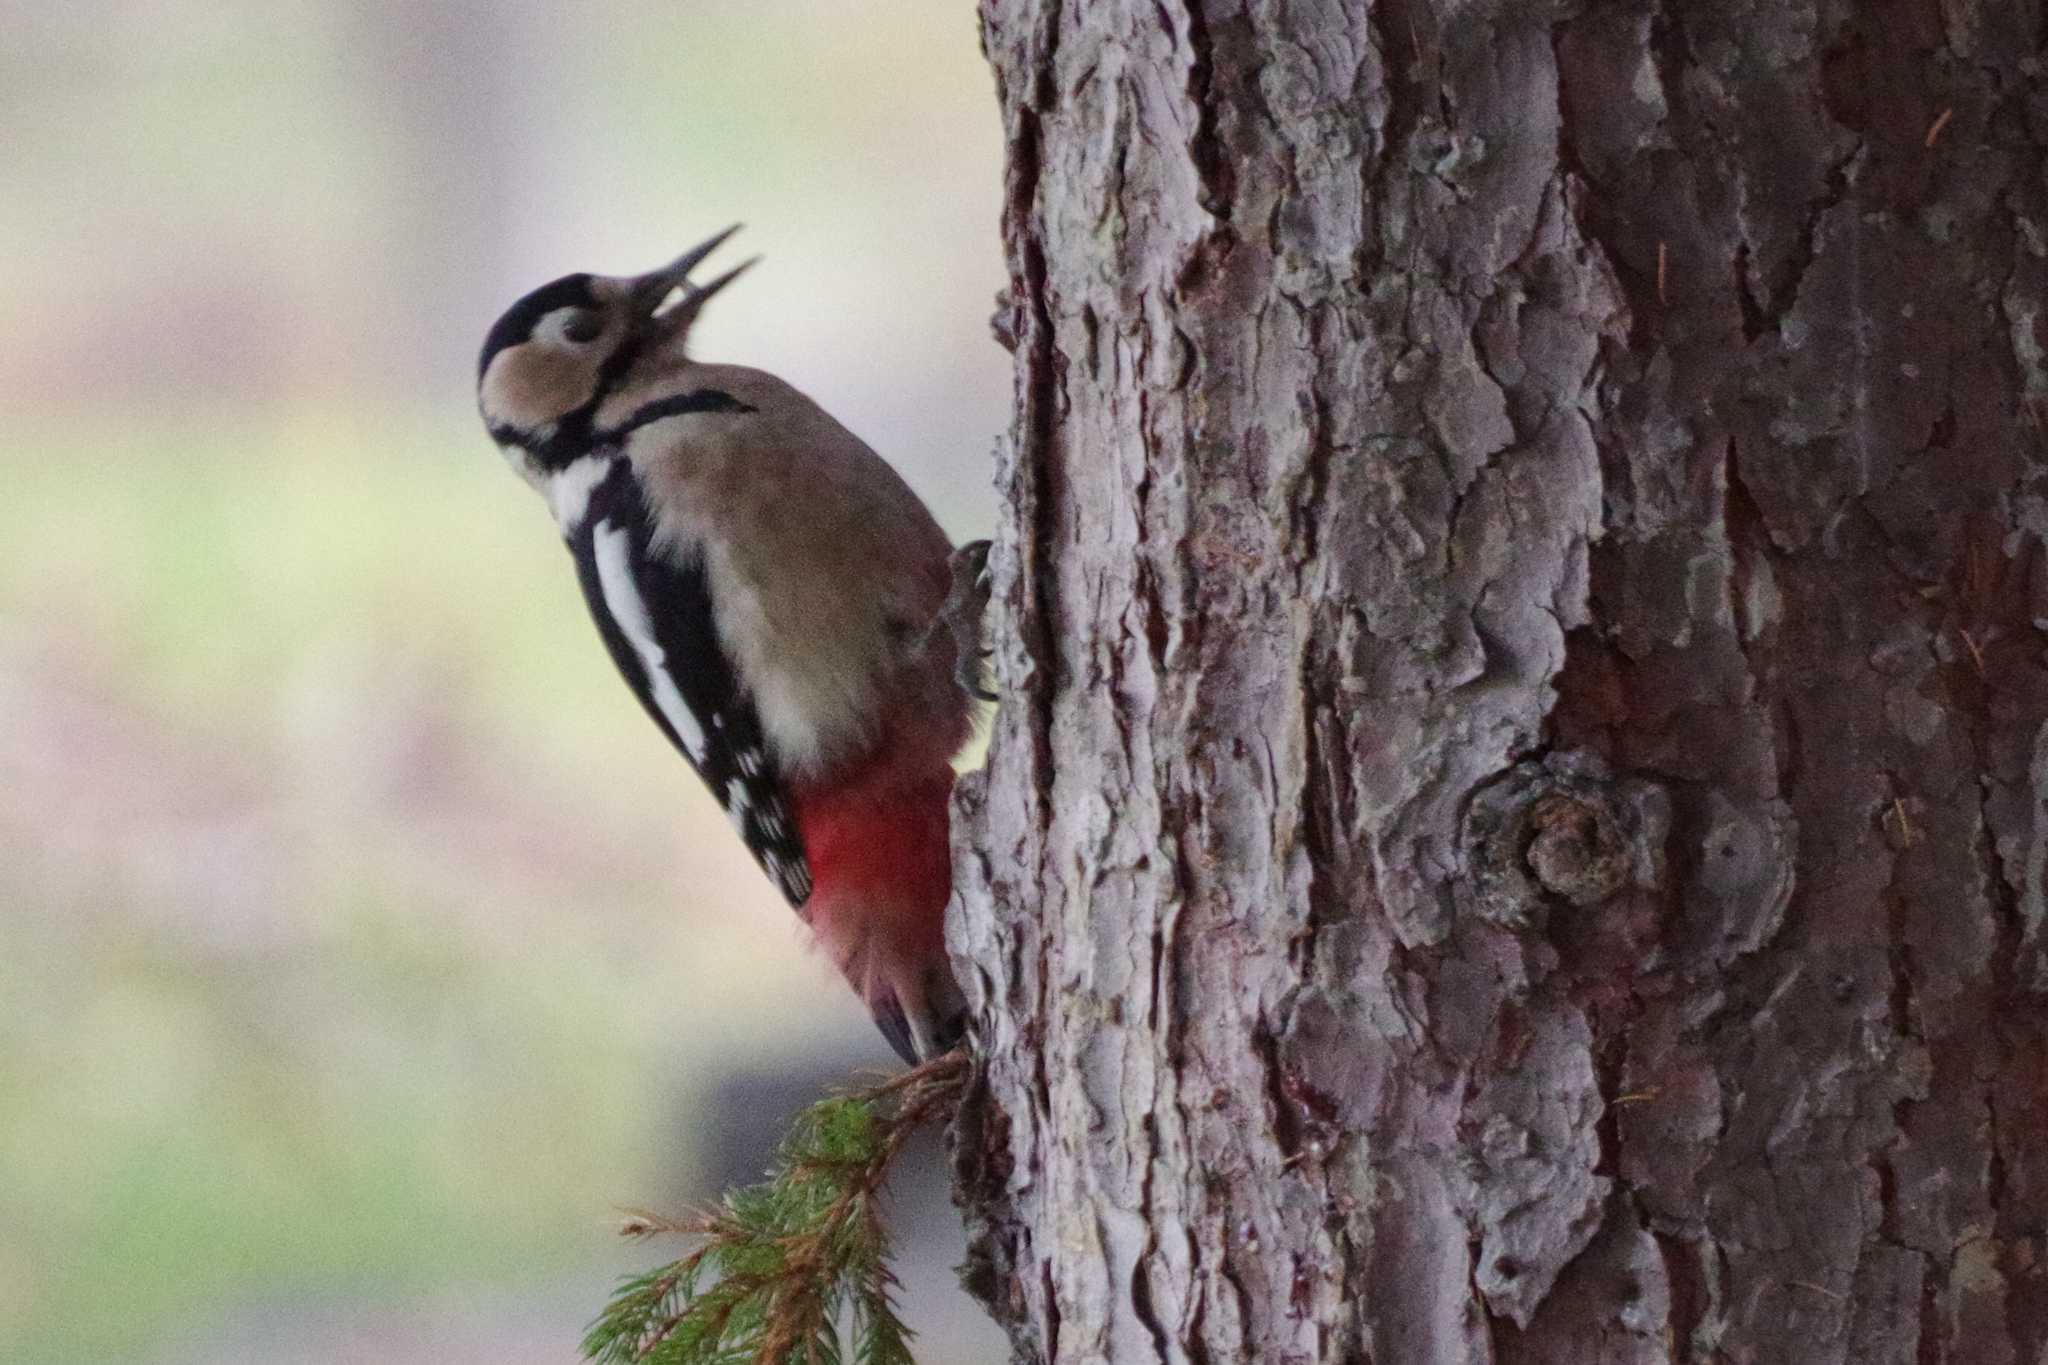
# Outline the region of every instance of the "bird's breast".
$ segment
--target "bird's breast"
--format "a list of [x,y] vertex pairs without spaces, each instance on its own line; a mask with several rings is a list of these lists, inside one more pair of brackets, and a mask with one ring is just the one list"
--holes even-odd
[[710,539],[701,546],[720,639],[735,661],[740,679],[753,698],[769,747],[783,771],[801,779],[862,751],[870,742],[890,664],[885,641],[866,618],[872,614],[867,605],[835,584],[803,581],[792,565],[745,552],[731,544]]

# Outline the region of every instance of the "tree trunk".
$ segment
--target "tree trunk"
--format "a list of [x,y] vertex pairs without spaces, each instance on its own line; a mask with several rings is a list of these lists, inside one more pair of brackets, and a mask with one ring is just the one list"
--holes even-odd
[[2048,1362],[2048,554],[2041,416],[2048,411],[2048,99],[2041,0],[1698,0],[1694,2],[981,0],[1008,138],[1008,312],[1018,396],[995,560],[1001,708],[983,791],[965,798],[954,943],[977,1006],[985,1069],[958,1131],[962,1194],[980,1230],[975,1280],[1027,1359],[1058,1362]]

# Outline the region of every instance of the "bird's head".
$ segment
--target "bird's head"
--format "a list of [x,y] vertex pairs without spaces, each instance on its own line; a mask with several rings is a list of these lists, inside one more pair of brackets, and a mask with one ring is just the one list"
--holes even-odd
[[478,401],[486,426],[505,453],[538,467],[559,467],[582,455],[600,437],[593,425],[601,400],[639,371],[681,361],[687,333],[706,302],[758,259],[750,259],[700,286],[688,274],[738,228],[735,224],[657,270],[631,278],[570,274],[528,293],[503,314],[489,331],[479,358]]

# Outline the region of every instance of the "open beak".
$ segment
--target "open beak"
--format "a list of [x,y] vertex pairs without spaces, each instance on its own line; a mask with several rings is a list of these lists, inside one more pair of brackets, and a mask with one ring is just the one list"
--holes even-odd
[[[762,258],[753,256],[701,286],[687,278],[691,271],[742,226],[736,223],[682,254],[668,265],[631,281],[632,308],[636,323],[666,336],[677,334],[687,328],[706,302]],[[680,289],[681,297],[666,309],[662,306]]]

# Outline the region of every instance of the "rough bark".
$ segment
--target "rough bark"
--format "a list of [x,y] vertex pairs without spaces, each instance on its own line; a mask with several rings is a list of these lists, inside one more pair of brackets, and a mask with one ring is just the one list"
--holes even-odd
[[995,550],[1001,707],[983,792],[965,802],[953,944],[977,1004],[985,1073],[957,1134],[963,1196],[981,1231],[975,1281],[1032,1361],[1981,1362],[2048,1361],[2048,496],[2040,421],[2048,409],[2048,99],[2041,0],[1671,2],[981,0],[1008,138],[1008,307],[1019,407],[1000,467],[1007,518]]

